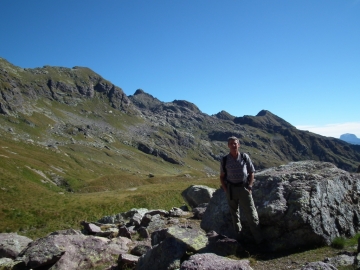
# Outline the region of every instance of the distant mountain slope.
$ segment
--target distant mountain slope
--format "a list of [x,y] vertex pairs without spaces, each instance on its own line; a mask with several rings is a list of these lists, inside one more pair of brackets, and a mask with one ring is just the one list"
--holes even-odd
[[[218,175],[220,157],[228,152],[226,141],[229,136],[234,135],[241,140],[241,151],[248,152],[253,160],[257,169],[276,166],[289,162],[309,159],[332,162],[341,169],[355,171],[360,161],[360,146],[347,144],[341,140],[322,136],[297,129],[288,122],[266,110],[262,110],[255,116],[233,116],[224,111],[212,116],[202,113],[197,106],[189,101],[177,100],[170,102],[163,102],[142,90],[137,90],[134,95],[126,96],[120,87],[116,86],[93,71],[84,67],[65,68],[45,66],[41,68],[25,69],[13,65],[0,57],[0,137],[25,141],[31,140],[35,145],[46,147],[50,145],[55,146],[69,155],[74,148],[86,158],[87,147],[95,147],[107,155],[115,158],[126,150],[126,156],[133,161],[126,163],[128,171],[139,171],[146,166],[141,165],[142,160],[132,160],[130,156],[141,154],[150,158],[146,167],[167,168],[173,166],[172,171],[210,175]],[[91,160],[97,161],[98,157],[92,155]]]
[[354,144],[360,145],[360,138],[357,138],[357,136],[353,134],[345,133],[347,134],[342,134],[340,137],[340,139],[349,143]]

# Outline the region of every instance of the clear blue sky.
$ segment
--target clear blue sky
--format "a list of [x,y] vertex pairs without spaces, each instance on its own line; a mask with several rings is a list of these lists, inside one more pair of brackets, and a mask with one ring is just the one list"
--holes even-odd
[[0,0],[0,7],[0,56],[19,67],[32,68],[46,65],[69,67],[85,65],[124,90],[127,95],[131,95],[140,88],[162,101],[185,100],[192,102],[203,112],[212,115],[224,110],[235,116],[255,115],[262,109],[268,110],[299,128],[312,131],[325,136],[339,137],[342,133],[352,133],[360,137],[360,0],[166,0],[38,0],[34,1],[12,0]]

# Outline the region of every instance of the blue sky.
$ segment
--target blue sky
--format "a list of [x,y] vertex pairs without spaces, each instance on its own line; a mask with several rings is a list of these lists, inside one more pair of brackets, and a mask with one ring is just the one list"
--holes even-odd
[[78,66],[87,66],[125,91],[128,96],[140,88],[162,101],[185,100],[192,102],[203,112],[212,115],[224,110],[235,116],[255,115],[263,109],[268,110],[297,127],[326,136],[337,137],[345,133],[352,133],[360,137],[360,0],[164,0],[40,0],[34,1],[0,0],[0,29],[1,35],[0,56],[17,66],[25,68],[41,67],[45,65],[69,67]]

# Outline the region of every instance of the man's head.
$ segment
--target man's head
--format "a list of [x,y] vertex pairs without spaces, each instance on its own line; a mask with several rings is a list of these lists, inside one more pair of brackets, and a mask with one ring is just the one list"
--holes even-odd
[[237,151],[240,145],[238,138],[234,136],[232,136],[228,138],[228,145],[229,149],[233,151]]

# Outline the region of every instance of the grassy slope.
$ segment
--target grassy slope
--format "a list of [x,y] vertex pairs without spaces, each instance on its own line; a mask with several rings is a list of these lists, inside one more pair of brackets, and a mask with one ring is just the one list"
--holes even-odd
[[[31,142],[23,142],[14,140],[8,133],[2,132],[0,142],[0,232],[14,232],[34,238],[42,236],[52,231],[67,228],[79,228],[79,221],[84,220],[94,221],[105,215],[110,215],[129,210],[134,207],[157,208],[168,209],[185,204],[180,193],[192,184],[203,184],[214,187],[218,186],[218,180],[214,178],[184,177],[186,173],[196,176],[197,171],[188,171],[184,167],[166,163],[157,158],[138,151],[132,151],[125,145],[120,146],[122,151],[118,152],[75,144],[62,147],[50,148],[37,145]],[[63,177],[75,192],[67,192],[65,187],[59,187],[50,182],[53,174]],[[38,128],[30,132],[36,132],[41,136]],[[149,178],[149,173],[153,173],[155,177]]]

